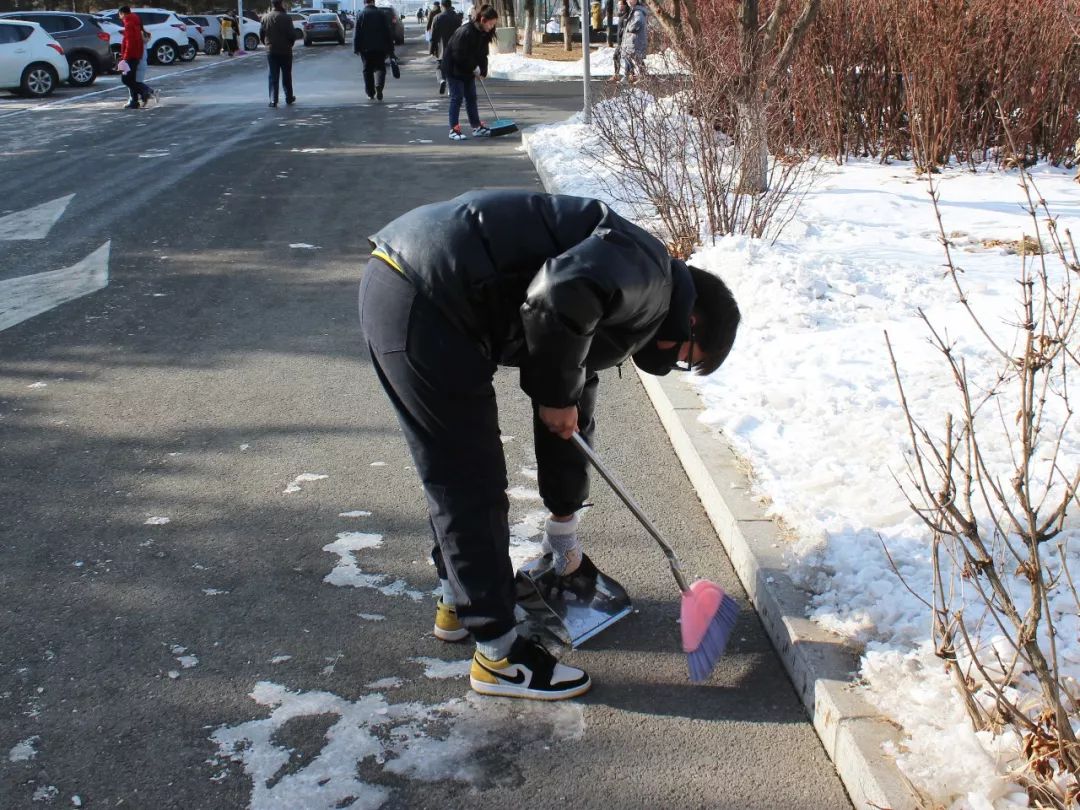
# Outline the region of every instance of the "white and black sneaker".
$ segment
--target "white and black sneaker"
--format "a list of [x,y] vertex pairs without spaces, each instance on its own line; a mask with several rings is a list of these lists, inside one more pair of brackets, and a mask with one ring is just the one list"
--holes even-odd
[[494,662],[477,651],[472,660],[470,674],[471,688],[480,694],[541,700],[561,700],[576,697],[588,691],[591,686],[591,679],[583,670],[563,665],[541,645],[523,637],[517,637],[506,658]]
[[472,130],[473,137],[491,137],[491,130],[482,124]]
[[449,133],[449,137],[451,140],[460,141],[464,140],[468,137],[461,131],[460,126],[456,126],[451,129]]

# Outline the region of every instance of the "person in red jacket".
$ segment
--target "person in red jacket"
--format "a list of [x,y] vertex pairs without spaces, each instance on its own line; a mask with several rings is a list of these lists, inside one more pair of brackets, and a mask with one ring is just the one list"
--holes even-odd
[[122,73],[122,83],[129,89],[129,100],[125,107],[127,109],[137,109],[141,103],[146,104],[150,97],[150,88],[137,80],[137,70],[140,60],[145,58],[145,52],[142,23],[139,17],[131,11],[130,6],[124,6],[119,9],[119,15],[123,24],[123,36],[121,48],[121,60],[127,63],[128,70]]

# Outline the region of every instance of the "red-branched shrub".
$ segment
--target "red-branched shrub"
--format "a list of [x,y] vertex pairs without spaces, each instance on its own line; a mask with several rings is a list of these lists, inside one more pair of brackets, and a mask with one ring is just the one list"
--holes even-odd
[[[808,148],[841,161],[850,156],[914,159],[925,169],[950,159],[970,162],[1048,159],[1055,163],[1071,156],[1080,131],[1080,42],[1070,2],[1047,0],[822,0],[821,8],[785,79],[777,84],[771,102],[784,112],[771,118],[770,145],[773,151]],[[724,0],[704,0],[692,27],[685,22],[675,45],[695,73],[707,63],[713,71],[737,73],[739,66],[737,8]],[[792,1],[784,25],[789,30],[802,5]],[[1019,154],[1013,154],[1003,134],[1007,124]],[[761,0],[762,21],[773,8],[771,0]],[[716,119],[724,119],[728,111],[716,110]]]

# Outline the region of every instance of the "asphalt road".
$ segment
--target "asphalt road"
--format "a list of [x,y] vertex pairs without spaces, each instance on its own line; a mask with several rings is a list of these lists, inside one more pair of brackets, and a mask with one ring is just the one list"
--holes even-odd
[[[456,144],[446,140],[445,105],[413,27],[400,81],[391,80],[381,105],[364,99],[352,48],[301,49],[295,66],[297,106],[266,108],[263,57],[196,61],[190,71],[151,74],[166,99],[156,110],[125,111],[114,80],[43,103],[0,97],[0,282],[74,266],[107,244],[109,285],[0,331],[0,807],[267,808],[380,807],[839,808],[849,803],[634,374],[604,375],[597,447],[697,575],[717,580],[738,595],[743,612],[728,653],[706,686],[688,684],[676,626],[678,594],[659,550],[599,480],[585,525],[586,550],[633,595],[638,611],[570,656],[595,679],[592,693],[573,703],[545,705],[470,697],[462,671],[470,649],[431,637],[435,582],[422,497],[397,425],[361,348],[355,294],[367,253],[366,236],[402,211],[476,187],[539,186],[516,137]],[[526,541],[538,521],[528,404],[508,371],[498,378],[516,534]],[[504,114],[528,125],[564,118],[580,104],[579,85],[490,83]],[[10,216],[66,196],[39,240]]]

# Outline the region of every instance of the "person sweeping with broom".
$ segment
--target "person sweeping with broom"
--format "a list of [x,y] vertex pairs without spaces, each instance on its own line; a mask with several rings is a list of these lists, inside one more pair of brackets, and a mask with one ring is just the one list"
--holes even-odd
[[519,190],[476,191],[407,212],[369,238],[374,249],[359,290],[360,320],[375,371],[397,414],[425,492],[435,544],[432,554],[443,590],[436,608],[435,635],[450,642],[472,635],[476,645],[470,672],[471,687],[482,694],[549,700],[570,698],[586,692],[592,684],[585,671],[560,663],[545,647],[516,633],[514,573],[510,557],[506,466],[500,436],[493,378],[499,365],[520,368],[520,386],[533,400],[534,436],[540,494],[550,513],[544,536],[559,574],[570,574],[583,562],[576,515],[588,498],[587,460],[569,439],[577,434],[591,440],[599,372],[632,359],[641,370],[661,376],[676,368],[709,375],[724,362],[733,344],[741,315],[729,290],[719,278],[671,257],[662,243],[597,200]]
[[473,137],[490,137],[492,133],[479,117],[476,88],[476,76],[486,77],[488,69],[488,49],[498,21],[497,11],[491,6],[483,5],[472,19],[459,27],[450,38],[443,50],[440,66],[443,76],[448,84],[450,97],[449,116],[449,138],[458,142],[468,137],[462,132],[459,121],[461,107],[464,102]]

